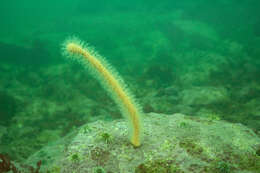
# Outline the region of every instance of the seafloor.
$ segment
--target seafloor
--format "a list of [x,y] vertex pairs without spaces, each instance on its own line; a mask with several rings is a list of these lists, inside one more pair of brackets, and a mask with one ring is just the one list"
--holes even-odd
[[[257,173],[260,169],[260,77],[260,48],[260,25],[257,20],[250,25],[242,25],[229,18],[221,19],[223,26],[199,15],[195,18],[181,10],[158,14],[134,13],[112,13],[108,15],[91,15],[86,18],[83,14],[70,17],[70,23],[66,23],[62,20],[56,20],[47,25],[39,24],[28,29],[25,25],[21,25],[19,34],[12,36],[2,31],[0,43],[0,141],[0,153],[8,154],[13,161],[36,166],[36,162],[42,160],[41,169],[48,169],[53,172],[65,172],[72,169],[76,171],[102,169],[112,172],[122,171],[122,173],[133,172],[137,173],[161,170],[165,172],[201,172],[228,171]],[[139,101],[146,116],[143,143],[140,148],[134,149],[127,140],[125,120],[121,120],[121,115],[116,106],[99,84],[81,65],[66,61],[61,54],[61,45],[70,33],[74,33],[94,46],[120,74]],[[108,135],[110,139],[102,139],[102,133]],[[84,127],[87,132],[82,134]],[[122,127],[122,131],[116,130]]]

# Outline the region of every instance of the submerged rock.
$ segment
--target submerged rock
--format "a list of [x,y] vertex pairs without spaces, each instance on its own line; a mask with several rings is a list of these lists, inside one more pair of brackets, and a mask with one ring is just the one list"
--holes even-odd
[[230,172],[228,171],[255,173],[260,170],[260,158],[257,153],[259,149],[260,139],[252,130],[240,124],[233,124],[222,121],[196,117],[192,117],[181,114],[165,115],[161,114],[149,113],[143,119],[143,137],[142,144],[138,149],[132,146],[127,138],[127,123],[123,120],[119,120],[108,122],[98,121],[82,126],[77,132],[70,136],[70,140],[65,140],[67,137],[59,141],[55,144],[49,145],[33,155],[27,160],[27,164],[34,165],[36,161],[42,160],[43,165],[43,169],[51,171],[59,171],[65,173],[77,172],[78,173],[92,172],[96,170],[101,170],[106,172],[139,173],[155,173],[159,172],[163,173],[188,172]]

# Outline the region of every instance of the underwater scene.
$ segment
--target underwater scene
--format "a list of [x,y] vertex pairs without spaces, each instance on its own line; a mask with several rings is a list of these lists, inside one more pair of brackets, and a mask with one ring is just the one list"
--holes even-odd
[[0,6],[0,173],[260,173],[260,0],[156,0],[46,0],[42,1],[2,0]]

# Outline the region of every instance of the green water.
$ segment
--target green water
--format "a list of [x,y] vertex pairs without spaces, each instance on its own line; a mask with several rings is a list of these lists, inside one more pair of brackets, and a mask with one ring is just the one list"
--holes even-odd
[[64,40],[72,36],[76,36],[94,48],[117,70],[139,102],[145,114],[151,112],[170,114],[181,113],[194,116],[214,117],[234,123],[240,123],[252,129],[259,134],[260,128],[260,27],[260,0],[218,0],[214,1],[206,0],[166,0],[161,2],[153,0],[124,0],[62,0],[28,1],[2,0],[0,6],[0,138],[0,153],[8,154],[14,160],[22,161],[46,144],[57,140],[86,123],[101,120],[109,121],[123,117],[116,105],[99,83],[82,65],[69,61],[63,57],[61,48]]

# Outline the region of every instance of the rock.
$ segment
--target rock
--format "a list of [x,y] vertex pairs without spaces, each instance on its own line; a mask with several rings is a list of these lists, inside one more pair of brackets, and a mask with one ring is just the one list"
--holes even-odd
[[186,89],[181,92],[180,95],[182,99],[182,103],[185,105],[207,105],[215,103],[220,102],[227,99],[227,92],[225,88],[217,87],[191,87],[193,88]]
[[[240,124],[234,124],[222,121],[196,117],[192,117],[181,114],[166,115],[151,113],[143,117],[143,136],[142,145],[135,149],[130,143],[127,137],[128,129],[126,120],[119,120],[107,122],[99,121],[82,126],[77,132],[70,136],[70,140],[63,140],[69,137],[67,137],[57,142],[44,148],[30,157],[26,163],[34,166],[36,161],[42,160],[43,164],[43,170],[58,170],[64,173],[78,172],[76,173],[91,172],[98,169],[108,172],[137,173],[174,172],[216,172],[232,170],[236,170],[236,172],[243,172],[254,173],[260,170],[260,159],[256,154],[256,146],[260,144],[260,138],[250,129]],[[110,137],[105,139],[103,136]]]

